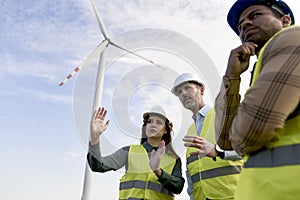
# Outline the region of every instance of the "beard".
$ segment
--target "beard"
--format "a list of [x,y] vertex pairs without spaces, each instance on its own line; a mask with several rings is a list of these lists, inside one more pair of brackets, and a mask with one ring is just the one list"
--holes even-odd
[[190,99],[185,100],[183,104],[185,108],[191,110],[193,108],[194,108],[195,105],[195,101],[189,98]]
[[256,27],[256,31],[247,35],[241,35],[240,39],[242,43],[247,42],[251,42],[257,45],[259,46],[256,48],[256,52],[260,52],[259,51],[268,41],[276,32],[276,31],[274,32],[259,28],[260,27]]

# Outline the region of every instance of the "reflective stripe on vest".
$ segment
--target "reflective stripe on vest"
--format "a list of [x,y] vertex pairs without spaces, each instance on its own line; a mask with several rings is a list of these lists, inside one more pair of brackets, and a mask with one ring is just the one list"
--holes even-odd
[[[130,145],[128,156],[128,167],[126,172],[120,180],[119,191],[119,199],[159,199],[170,200],[174,199],[174,194],[163,187],[152,170],[149,165],[149,159],[148,154],[145,148],[141,145]],[[164,170],[167,173],[171,174],[173,170],[176,163],[176,159],[171,155],[169,153],[165,153],[162,158],[160,162],[160,168]]]
[[150,190],[151,190],[161,193],[165,195],[172,196],[174,196],[174,194],[165,188],[160,184],[159,184],[149,181],[148,184],[147,188]]
[[[300,150],[299,145],[300,139],[299,134],[299,128],[298,130],[300,120],[299,115],[299,111],[296,110],[299,109],[299,104],[292,116],[289,116],[289,119],[285,121],[284,128],[277,131],[276,134],[277,139],[270,142],[266,145],[266,149],[256,154],[250,155],[248,159],[245,163],[245,167],[271,167],[289,165],[300,164]],[[277,33],[271,38],[269,40],[263,47],[260,51],[258,56],[258,60],[254,69],[253,78],[250,88],[254,85],[258,78],[262,67],[263,61],[263,57],[265,50],[274,38],[286,29],[283,29]],[[295,138],[290,138],[292,136]]]
[[119,190],[129,189],[133,188],[144,189],[146,188],[146,182],[138,180],[134,180],[132,181],[128,181],[120,183]]
[[300,149],[300,144],[296,144],[292,145],[276,147],[275,148],[262,151],[254,155],[251,155],[248,160],[245,164],[245,168],[256,167],[274,167],[292,165],[300,164],[300,153],[299,155]]
[[199,156],[197,155],[193,156],[189,156],[186,161],[188,165],[189,164],[193,162],[198,160],[199,158]]
[[135,188],[140,189],[146,189],[146,184],[147,186],[147,189],[152,190],[156,192],[164,194],[164,195],[173,196],[173,193],[166,189],[160,184],[159,184],[149,181],[147,185],[147,182],[138,180],[131,180],[133,181],[128,181],[120,183],[120,187],[119,190],[123,190]]
[[239,174],[241,172],[242,168],[242,166],[223,166],[225,167],[221,167],[212,169],[195,174],[192,176],[191,177],[192,182],[195,183],[201,180],[204,180],[217,177],[229,175],[235,174]]
[[[300,116],[296,116],[284,122],[283,128],[276,130],[274,138],[266,144],[264,150],[255,154],[245,155],[244,158],[246,161],[240,177],[238,187],[235,194],[235,199],[238,200],[287,200],[291,200],[300,199],[299,184],[298,184],[300,177],[300,165],[295,163],[300,161],[299,157],[300,151],[299,147],[300,139]],[[281,36],[277,33],[268,41],[260,51],[258,57],[258,61],[254,69],[254,78],[250,86],[255,86],[255,81],[259,80],[260,69],[262,69],[262,63],[267,61],[263,61],[265,53],[269,55],[274,53],[276,50],[264,52],[264,50],[277,42],[280,43],[284,43],[288,42],[280,38]],[[300,33],[300,27],[292,27],[281,30],[283,31]],[[284,60],[279,52],[275,57],[276,60]],[[296,44],[293,40],[289,45],[299,45],[299,40]],[[287,48],[284,44],[282,48]]]
[[[194,151],[198,151],[198,149],[188,147],[186,153],[186,162],[189,174],[191,178],[193,185],[193,195],[197,200],[205,198],[214,199],[228,199],[233,198],[242,167],[243,163],[243,160],[235,161],[227,160],[223,160],[219,158],[215,161],[211,158],[203,155],[197,156],[191,156],[190,153]],[[216,142],[215,138],[214,123],[215,118],[214,116],[215,114],[212,108],[205,117],[202,127],[201,133],[201,137],[214,144]],[[197,135],[196,131],[196,127],[194,123],[188,128],[188,135]]]

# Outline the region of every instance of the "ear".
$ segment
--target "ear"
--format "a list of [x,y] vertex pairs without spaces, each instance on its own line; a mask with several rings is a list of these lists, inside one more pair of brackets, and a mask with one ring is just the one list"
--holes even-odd
[[200,91],[200,94],[203,95],[204,93],[204,89],[206,89],[202,86],[198,85],[195,84],[197,89],[201,90]]
[[287,27],[291,25],[292,21],[290,16],[288,15],[284,15],[281,19],[283,27]]
[[202,86],[200,86],[201,95],[204,95],[204,91],[206,89]]

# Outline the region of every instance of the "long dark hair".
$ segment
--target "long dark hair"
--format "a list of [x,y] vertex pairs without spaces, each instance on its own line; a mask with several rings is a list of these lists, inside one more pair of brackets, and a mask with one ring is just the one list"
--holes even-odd
[[[173,126],[172,122],[171,122],[166,118],[161,115],[156,115],[163,118],[165,122],[165,125],[167,133],[164,134],[161,140],[164,140],[166,148],[166,152],[168,152],[172,155],[177,158],[179,157],[174,150],[172,143],[172,135],[171,135],[173,131]],[[147,114],[145,115],[144,116],[142,130],[142,135],[141,139],[140,144],[143,144],[146,140],[147,142],[148,137],[145,130],[148,122],[148,120],[150,116],[151,115]]]

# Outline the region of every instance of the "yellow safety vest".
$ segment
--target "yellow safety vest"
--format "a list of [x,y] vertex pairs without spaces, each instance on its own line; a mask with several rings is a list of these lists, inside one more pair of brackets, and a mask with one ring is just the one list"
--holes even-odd
[[[241,170],[243,165],[243,160],[233,161],[227,160],[223,160],[219,158],[215,161],[209,157],[195,156],[191,156],[190,152],[198,151],[198,149],[189,147],[186,152],[187,166],[189,174],[193,183],[193,195],[195,200],[202,200],[207,198],[212,199],[224,199],[233,198],[236,189],[239,176]],[[205,118],[202,128],[200,136],[205,139],[214,144],[216,143],[215,136],[214,125],[215,113],[213,107],[208,113]],[[196,131],[196,127],[194,123],[188,128],[188,135],[197,135]]]
[[[149,158],[145,148],[141,145],[130,145],[128,157],[128,168],[126,172],[120,180],[119,195],[119,199],[136,199],[159,200],[169,200],[174,199],[174,194],[162,186],[160,182],[157,181],[157,177],[151,169],[149,165]],[[166,153],[162,158],[160,164],[160,168],[167,172],[167,173],[171,174],[176,162],[176,159]]]
[[[275,139],[270,142],[266,145],[266,149],[254,155],[245,155],[245,165],[241,174],[235,198],[237,200],[295,200],[300,199],[300,188],[299,184],[300,176],[300,114],[295,117],[290,119],[285,122],[284,127],[276,132]],[[251,87],[258,78],[262,65],[262,60],[265,49],[272,40],[278,33],[268,41],[260,51],[254,72]]]

